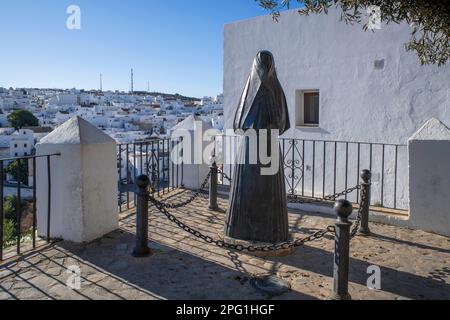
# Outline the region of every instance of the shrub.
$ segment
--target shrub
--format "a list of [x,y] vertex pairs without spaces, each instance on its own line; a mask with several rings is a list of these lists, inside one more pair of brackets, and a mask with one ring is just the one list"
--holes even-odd
[[16,214],[17,196],[13,195],[5,197],[4,202],[3,208],[5,216],[5,218],[14,222],[16,222],[17,219]]
[[5,219],[3,225],[3,240],[4,238],[3,247],[5,248],[15,243],[17,234],[16,231],[16,225],[14,221],[9,219]]
[[[5,172],[11,175],[14,180],[17,181],[20,179],[21,184],[26,185],[28,185],[28,163],[29,162],[21,160],[23,161],[13,161],[5,168]],[[19,168],[19,173],[18,171]]]

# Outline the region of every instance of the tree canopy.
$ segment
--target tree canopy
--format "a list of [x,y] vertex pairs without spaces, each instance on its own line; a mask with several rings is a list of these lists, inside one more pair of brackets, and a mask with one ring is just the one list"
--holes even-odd
[[[254,0],[262,7],[270,11],[276,21],[280,18],[280,12],[285,9],[289,9],[294,2],[301,6],[298,12],[302,15],[307,15],[321,13],[327,13],[330,7],[334,6],[342,8],[342,20],[350,24],[362,22],[362,18],[367,14],[367,9],[374,5],[381,9],[381,17],[383,24],[407,22],[411,27],[411,40],[405,44],[406,50],[416,52],[422,64],[430,64],[445,65],[450,59],[450,6],[447,1],[411,0],[299,0]],[[368,24],[364,23],[364,29],[368,30]]]
[[10,126],[15,128],[16,130],[25,127],[31,127],[38,126],[39,122],[37,118],[30,112],[26,110],[16,110],[8,115],[7,119],[8,119]]
[[9,165],[5,168],[5,172],[11,175],[14,180],[21,183],[23,185],[28,185],[28,162],[26,161],[13,161],[9,163]]

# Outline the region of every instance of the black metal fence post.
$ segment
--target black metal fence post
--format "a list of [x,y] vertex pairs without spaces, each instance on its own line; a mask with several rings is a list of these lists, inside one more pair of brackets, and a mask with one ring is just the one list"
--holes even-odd
[[4,224],[4,211],[3,207],[4,201],[4,189],[3,191],[4,185],[4,163],[1,159],[0,162],[0,261],[3,261],[3,246],[4,230],[3,232]]
[[331,300],[351,300],[351,297],[348,291],[349,273],[350,231],[352,224],[348,219],[351,214],[352,214],[353,210],[352,204],[346,200],[338,200],[334,206],[334,210],[338,217],[336,224],[335,248],[333,278],[333,291],[329,298]]
[[51,168],[51,161],[50,156],[47,156],[47,204],[48,202],[47,211],[47,240],[46,238],[47,243],[50,243],[51,239],[51,214],[52,190],[52,186],[51,181],[52,183]]
[[210,180],[209,197],[209,209],[212,210],[217,210],[218,208],[217,200],[218,184],[218,168],[216,162],[214,161],[211,166],[210,168],[211,172]]
[[181,148],[181,152],[177,155],[180,157],[181,157],[181,188],[182,188],[186,187],[184,185],[184,140],[182,136],[180,139]]
[[151,251],[148,245],[148,211],[149,207],[148,205],[149,195],[148,188],[150,184],[150,180],[148,176],[142,175],[136,178],[136,200],[137,198],[136,207],[136,246],[133,252],[133,257],[145,257],[150,255]]
[[361,184],[362,187],[361,190],[360,208],[361,212],[361,221],[360,226],[358,230],[358,235],[365,236],[370,236],[369,221],[369,213],[371,198],[371,177],[372,175],[370,170],[362,170],[361,177],[363,181]]
[[22,174],[22,169],[21,165],[22,163],[21,159],[17,159],[16,162],[17,167],[16,171],[17,189],[16,213],[17,224],[16,229],[17,244],[16,242],[17,251],[16,249],[17,254],[21,254],[21,236],[22,214],[22,205],[21,188],[22,180],[21,182]]

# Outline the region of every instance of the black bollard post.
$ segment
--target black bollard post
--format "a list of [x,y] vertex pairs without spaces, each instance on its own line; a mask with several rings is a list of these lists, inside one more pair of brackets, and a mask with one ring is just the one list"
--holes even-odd
[[365,236],[370,236],[369,221],[369,214],[371,198],[371,172],[368,170],[362,170],[361,177],[363,181],[362,184],[360,205],[361,211],[361,221],[360,226],[358,230],[358,235]]
[[214,211],[218,209],[217,199],[218,185],[218,168],[216,162],[214,161],[211,166],[210,168],[211,172],[210,182],[209,193],[209,209]]
[[146,175],[142,175],[137,178],[136,183],[136,194],[137,198],[136,209],[136,246],[133,252],[133,257],[145,257],[150,255],[151,251],[148,245],[148,203],[149,199],[148,188],[150,184],[150,179]]
[[336,224],[335,248],[333,278],[334,276],[333,292],[329,298],[331,300],[351,300],[351,297],[348,291],[349,273],[349,263],[350,241],[350,229],[352,224],[348,219],[352,213],[353,209],[352,205],[349,201],[343,200],[338,200],[334,206],[334,210],[338,217]]

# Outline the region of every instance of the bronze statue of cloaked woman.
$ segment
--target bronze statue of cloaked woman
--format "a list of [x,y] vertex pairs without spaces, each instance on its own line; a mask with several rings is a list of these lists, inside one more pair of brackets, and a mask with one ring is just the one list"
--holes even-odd
[[[241,140],[235,166],[230,196],[230,202],[226,218],[225,235],[230,238],[238,240],[269,243],[277,243],[289,240],[289,232],[284,168],[281,153],[278,154],[279,168],[274,174],[262,175],[262,169],[271,165],[261,163],[260,158],[255,161],[249,161],[255,157],[251,153],[262,148],[258,139],[257,148],[251,145],[252,139],[244,135]],[[273,55],[267,51],[260,51],[254,60],[252,69],[243,93],[235,116],[234,127],[235,132],[241,134],[254,129],[259,137],[262,133],[258,130],[266,129],[268,147],[263,150],[268,150],[268,156],[272,153],[270,149],[271,142],[270,135],[271,130],[279,130],[279,136],[290,128],[289,117],[285,95],[277,77]],[[280,151],[277,137],[277,151]]]

